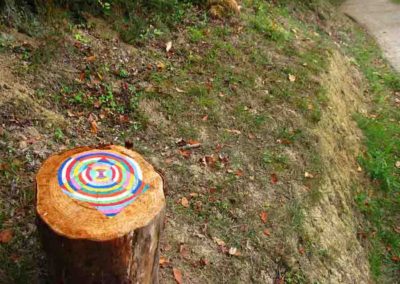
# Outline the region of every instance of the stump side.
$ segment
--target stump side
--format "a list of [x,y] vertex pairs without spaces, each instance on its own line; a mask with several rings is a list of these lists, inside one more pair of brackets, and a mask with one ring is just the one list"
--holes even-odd
[[99,242],[99,241],[69,239],[63,236],[55,234],[51,228],[39,218],[37,220],[40,238],[47,256],[50,283],[66,283],[105,284],[138,283],[142,284],[158,283],[159,257],[159,240],[163,228],[165,211],[164,209],[146,226],[135,230],[124,236],[111,240]]

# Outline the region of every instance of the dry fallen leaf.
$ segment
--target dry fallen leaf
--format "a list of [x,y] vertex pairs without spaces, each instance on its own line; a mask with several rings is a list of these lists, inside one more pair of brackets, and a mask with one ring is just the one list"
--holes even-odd
[[83,70],[80,74],[79,81],[83,82],[84,81],[86,76],[84,71]]
[[266,211],[262,211],[260,214],[260,218],[263,223],[265,224],[267,222],[268,216],[268,215]]
[[179,269],[174,267],[173,269],[173,273],[175,280],[178,284],[183,284],[183,278],[182,273]]
[[90,121],[91,128],[91,132],[94,134],[97,134],[98,132],[98,126],[96,121],[95,120],[91,120],[93,121]]
[[187,259],[188,258],[189,258],[190,251],[188,246],[184,244],[181,244],[179,250],[179,252],[182,257]]
[[216,158],[212,155],[207,155],[200,159],[201,164],[205,166],[214,167],[216,162]]
[[184,93],[185,91],[177,87],[174,89],[179,93]]
[[227,132],[232,133],[239,135],[241,134],[241,131],[234,129],[227,129]]
[[285,276],[280,274],[280,272],[278,271],[275,278],[274,277],[274,281],[273,284],[285,284]]
[[208,115],[206,115],[202,117],[202,121],[207,121],[208,119]]
[[172,249],[172,245],[170,244],[165,244],[162,249],[164,251],[170,251]]
[[398,256],[392,256],[391,260],[395,262],[400,262],[400,257]]
[[119,119],[120,123],[128,123],[129,121],[129,116],[127,115],[119,115]]
[[160,71],[164,69],[165,69],[165,63],[161,62],[158,62],[157,65],[157,69]]
[[28,145],[27,142],[22,140],[22,141],[19,142],[19,147],[20,149],[24,149],[27,148]]
[[13,233],[11,229],[7,229],[0,231],[0,243],[7,243],[12,239],[13,235]]
[[234,247],[231,247],[228,252],[229,254],[235,256],[239,256],[241,255],[238,249]]
[[172,41],[168,41],[166,44],[166,52],[169,52],[171,50],[172,46]]
[[183,138],[182,138],[180,138],[176,140],[176,142],[177,146],[182,147],[188,144],[187,143]]
[[203,257],[202,257],[199,262],[200,262],[201,267],[202,266],[205,266],[209,264],[209,260]]
[[190,150],[180,149],[179,148],[179,153],[185,158],[187,159],[190,158],[192,152]]
[[289,74],[288,77],[289,81],[292,82],[296,81],[296,79],[295,75]]
[[193,146],[191,147],[200,146],[201,144],[199,141],[191,139],[190,138],[187,142],[187,144]]
[[163,256],[160,256],[159,263],[159,264],[161,267],[165,267],[169,265],[170,264],[170,260],[167,258]]
[[219,161],[225,166],[227,166],[229,163],[229,157],[227,155],[223,155],[219,154],[218,157]]
[[395,168],[400,168],[400,161],[396,161],[395,166],[397,167]]
[[201,211],[202,207],[202,202],[200,201],[196,201],[195,203],[195,207],[196,211]]
[[276,143],[277,142],[279,144],[285,145],[289,145],[293,143],[289,140],[287,139],[277,139]]
[[311,179],[315,177],[310,173],[306,172],[305,172],[304,177],[306,178],[310,178]]
[[189,202],[187,198],[186,197],[182,197],[181,200],[181,205],[186,208],[190,207],[189,206]]
[[270,236],[270,232],[269,229],[265,229],[264,228],[263,233],[265,236]]
[[235,175],[238,177],[242,177],[244,173],[243,174],[243,170],[239,169],[238,168],[235,172]]
[[225,242],[222,240],[216,237],[213,237],[214,242],[218,245],[221,246],[225,246]]
[[277,184],[278,180],[278,178],[276,174],[274,173],[272,174],[271,175],[271,183],[273,184]]
[[302,255],[306,252],[305,251],[304,247],[300,247],[298,250],[301,255]]
[[86,57],[86,60],[89,62],[94,62],[96,60],[96,56],[94,55]]

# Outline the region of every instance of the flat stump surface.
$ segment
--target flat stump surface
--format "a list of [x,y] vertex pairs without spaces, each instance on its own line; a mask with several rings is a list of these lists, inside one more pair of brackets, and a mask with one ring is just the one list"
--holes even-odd
[[[103,148],[81,147],[51,156],[42,166],[36,177],[37,201],[37,212],[41,219],[55,232],[70,239],[83,239],[97,241],[108,241],[123,236],[150,223],[160,212],[165,206],[165,202],[162,179],[152,166],[137,153],[120,146],[111,145]],[[97,182],[92,191],[87,191],[86,184],[93,183],[93,178]],[[126,158],[131,163],[118,163],[122,157]],[[123,191],[136,186],[137,191]],[[98,158],[98,154],[103,155],[105,159]],[[136,175],[139,171],[140,179]],[[73,163],[79,166],[71,165]]]

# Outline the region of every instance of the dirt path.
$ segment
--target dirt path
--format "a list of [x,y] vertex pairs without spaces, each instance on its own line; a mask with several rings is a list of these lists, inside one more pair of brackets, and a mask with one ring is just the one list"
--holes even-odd
[[377,40],[389,61],[397,71],[400,71],[400,4],[396,4],[388,0],[348,0],[341,6],[342,11],[366,27]]

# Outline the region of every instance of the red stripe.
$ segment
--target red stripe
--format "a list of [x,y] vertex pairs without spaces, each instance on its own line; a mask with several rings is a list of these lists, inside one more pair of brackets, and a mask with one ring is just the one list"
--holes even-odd
[[92,179],[90,175],[90,172],[92,167],[90,164],[87,168],[86,173],[87,180],[88,178],[91,182],[92,180]]
[[112,180],[116,179],[115,178],[116,172],[113,165],[112,167],[111,165],[112,176]]

